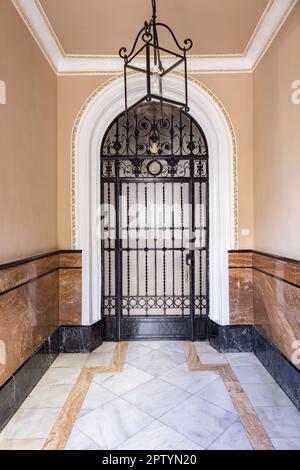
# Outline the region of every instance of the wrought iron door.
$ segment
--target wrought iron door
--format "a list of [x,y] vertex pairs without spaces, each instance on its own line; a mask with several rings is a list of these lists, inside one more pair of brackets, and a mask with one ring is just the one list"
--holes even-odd
[[156,338],[163,339],[205,339],[208,313],[209,228],[208,173],[208,150],[206,140],[201,128],[189,114],[173,106],[154,103],[145,103],[116,118],[107,131],[101,148],[102,266],[102,316],[104,320],[106,338],[115,340]]

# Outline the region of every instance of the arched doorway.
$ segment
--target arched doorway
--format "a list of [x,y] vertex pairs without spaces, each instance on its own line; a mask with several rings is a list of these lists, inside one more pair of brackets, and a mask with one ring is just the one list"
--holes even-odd
[[[82,282],[82,324],[89,325],[100,321],[103,309],[101,303],[101,244],[98,237],[100,190],[100,162],[101,146],[108,126],[124,109],[124,84],[123,77],[113,77],[97,88],[87,100],[80,111],[74,125],[71,150],[72,166],[72,232],[73,248],[82,250],[83,273]],[[200,124],[208,143],[210,164],[209,181],[210,220],[209,293],[209,318],[220,325],[228,325],[229,319],[228,250],[237,248],[237,180],[236,176],[237,166],[237,150],[234,132],[229,116],[218,98],[204,84],[190,77],[188,83],[190,115]],[[182,77],[175,75],[166,76],[164,92],[168,98],[182,100]],[[144,78],[137,74],[128,77],[130,89],[129,105],[135,103],[141,96],[144,90]]]
[[107,339],[119,340],[138,339],[205,339],[207,335],[207,321],[209,308],[209,162],[207,140],[199,124],[187,113],[172,105],[145,102],[134,107],[127,114],[123,113],[113,120],[104,137],[101,148],[101,192],[102,212],[101,253],[102,316]]

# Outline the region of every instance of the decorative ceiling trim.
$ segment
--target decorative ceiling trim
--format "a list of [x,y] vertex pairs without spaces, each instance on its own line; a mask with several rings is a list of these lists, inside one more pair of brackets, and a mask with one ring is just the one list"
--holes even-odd
[[[116,56],[91,56],[66,54],[39,1],[40,0],[11,0],[20,15],[55,72],[59,75],[112,75],[123,71],[123,61]],[[249,73],[253,71],[264,55],[294,7],[298,0],[270,0],[243,54],[202,56],[191,56],[188,61],[189,74],[214,73]]]

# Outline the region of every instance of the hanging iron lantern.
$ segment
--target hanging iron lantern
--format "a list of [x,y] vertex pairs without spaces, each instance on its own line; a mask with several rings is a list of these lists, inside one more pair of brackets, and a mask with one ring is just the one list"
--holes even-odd
[[[187,66],[187,52],[191,49],[193,44],[191,39],[184,39],[184,46],[181,46],[171,28],[167,25],[157,21],[157,13],[156,0],[152,0],[152,17],[150,22],[145,22],[143,27],[139,32],[129,53],[125,47],[121,48],[119,52],[120,57],[124,60],[125,102],[125,109],[128,113],[128,92],[127,75],[128,69],[146,74],[146,94],[133,105],[134,106],[145,101],[149,102],[153,100],[163,103],[164,102],[178,106],[183,110],[188,111],[188,89]],[[184,73],[184,87],[185,103],[168,98],[164,95],[163,84],[163,80],[166,75],[183,64]],[[159,38],[159,32],[163,30],[167,31],[176,46],[176,51],[171,51],[161,45]],[[163,62],[167,59],[162,55],[165,54],[168,56],[168,63],[165,67]],[[145,63],[145,66],[139,65]]]

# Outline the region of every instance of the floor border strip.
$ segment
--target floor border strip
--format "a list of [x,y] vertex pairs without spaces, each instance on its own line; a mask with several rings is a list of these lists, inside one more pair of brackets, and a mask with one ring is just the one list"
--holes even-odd
[[64,450],[66,446],[83,403],[95,374],[104,373],[122,373],[127,354],[128,346],[128,342],[120,342],[115,347],[111,364],[108,366],[86,368],[84,367],[67,400],[57,419],[51,432],[44,445],[43,450]]
[[184,341],[184,349],[186,354],[188,366],[191,371],[218,371],[224,383],[240,419],[247,435],[254,450],[275,450],[270,438],[256,413],[239,380],[230,365],[210,364],[206,365],[202,364],[195,346],[192,342]]

